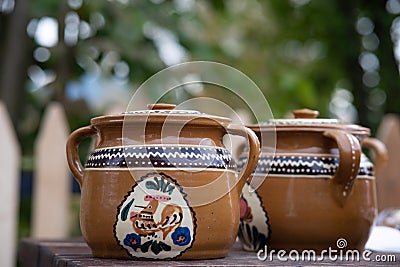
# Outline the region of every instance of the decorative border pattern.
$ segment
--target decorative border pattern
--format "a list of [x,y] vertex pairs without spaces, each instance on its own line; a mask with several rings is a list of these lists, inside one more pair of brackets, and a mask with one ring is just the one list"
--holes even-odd
[[270,120],[266,122],[261,123],[260,125],[263,126],[263,125],[267,126],[274,125],[307,125],[330,125],[335,124],[333,125],[341,124],[339,120],[335,119],[273,119],[275,120]]
[[199,168],[203,169],[206,168],[223,169],[236,170],[236,164],[228,150],[220,147],[170,146],[137,146],[133,147],[114,147],[97,149],[91,153],[86,163],[85,168],[89,169],[112,168],[126,168],[145,167],[150,168],[154,167],[167,168],[186,168],[195,169]]
[[[275,155],[274,157],[261,154],[258,164],[255,171],[256,174],[282,175],[301,176],[333,176],[335,173],[339,165],[339,157],[328,156],[324,155],[324,156],[319,155],[315,156]],[[369,177],[374,177],[374,170],[373,165],[364,154],[361,154],[360,167],[358,172],[358,176]],[[241,156],[238,161],[239,168],[243,167],[247,157]]]
[[192,114],[201,115],[205,115],[207,114],[194,110],[178,110],[172,109],[174,110],[143,110],[131,111],[123,112],[122,114],[126,115],[135,114]]

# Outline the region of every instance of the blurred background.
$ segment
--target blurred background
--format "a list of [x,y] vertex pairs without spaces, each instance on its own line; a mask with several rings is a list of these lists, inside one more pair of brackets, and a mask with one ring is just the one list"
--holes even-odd
[[[336,118],[370,127],[374,136],[385,114],[400,114],[400,82],[398,61],[400,54],[400,0],[371,1],[367,0],[344,0],[328,1],[306,0],[280,0],[256,1],[228,0],[224,1],[160,0],[143,1],[139,0],[0,0],[0,99],[6,106],[21,148],[21,199],[19,221],[19,237],[30,236],[31,205],[30,201],[35,168],[34,145],[47,104],[55,101],[63,105],[70,131],[86,125],[92,117],[108,113],[112,110],[124,110],[136,88],[149,77],[168,66],[192,60],[208,60],[227,64],[245,73],[257,84],[266,97],[276,118],[285,117],[293,109],[305,107],[319,110],[322,117]],[[185,88],[169,96],[166,101],[178,103],[207,92]],[[79,225],[71,230],[71,235],[79,235]],[[149,101],[157,95],[148,91]],[[80,192],[75,183],[73,192]],[[227,102],[234,108],[236,101]]]

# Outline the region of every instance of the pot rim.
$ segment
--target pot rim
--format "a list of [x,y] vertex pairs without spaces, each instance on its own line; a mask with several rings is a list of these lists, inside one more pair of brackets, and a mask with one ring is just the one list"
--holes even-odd
[[228,125],[232,123],[232,119],[225,117],[213,115],[194,110],[181,110],[175,109],[176,105],[157,103],[159,104],[154,104],[148,105],[149,109],[147,110],[142,110],[128,111],[121,114],[108,115],[96,117],[91,119],[91,125],[94,126],[105,125],[114,126],[127,125],[139,123],[143,124],[144,123],[183,123],[199,127]]
[[246,126],[256,132],[275,131],[279,132],[288,131],[296,131],[323,132],[330,129],[342,130],[352,134],[370,136],[370,129],[359,125],[342,122],[336,119],[317,118],[319,112],[315,110],[307,109],[299,109],[291,111],[295,118],[287,119],[272,119],[264,123],[247,125]]
[[317,122],[310,124],[303,123],[299,124],[282,124],[271,122],[267,123],[255,124],[250,124],[245,126],[256,132],[268,132],[272,131],[281,132],[291,132],[295,131],[302,132],[323,132],[329,129],[343,130],[349,133],[357,135],[361,135],[370,136],[370,129],[359,125],[353,124],[338,123],[336,124],[318,124]]

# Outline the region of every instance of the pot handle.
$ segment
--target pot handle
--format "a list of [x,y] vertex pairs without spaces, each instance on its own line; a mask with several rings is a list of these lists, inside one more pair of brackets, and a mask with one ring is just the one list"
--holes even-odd
[[67,161],[70,169],[76,180],[79,182],[80,186],[82,186],[83,178],[83,172],[84,168],[81,163],[79,156],[78,149],[80,143],[84,138],[98,134],[97,131],[91,126],[87,126],[78,129],[73,132],[69,137],[67,141],[66,147]]
[[376,156],[374,164],[376,173],[380,173],[379,172],[385,165],[388,159],[388,152],[386,147],[384,143],[377,139],[368,137],[369,138],[365,138],[362,142],[362,146],[371,149],[375,152]]
[[361,152],[361,147],[359,142],[357,138],[353,135],[341,130],[332,129],[326,130],[323,134],[324,136],[334,140],[336,142],[339,149],[339,164],[331,182],[331,189],[334,197],[341,207],[345,206],[346,201],[352,190],[354,182],[357,177],[359,169],[360,164]]
[[248,159],[245,165],[239,174],[239,180],[238,184],[240,189],[239,192],[241,193],[243,186],[254,170],[256,168],[260,154],[260,143],[256,134],[250,129],[246,127],[237,125],[228,125],[228,134],[238,135],[247,138],[249,141],[249,152]]

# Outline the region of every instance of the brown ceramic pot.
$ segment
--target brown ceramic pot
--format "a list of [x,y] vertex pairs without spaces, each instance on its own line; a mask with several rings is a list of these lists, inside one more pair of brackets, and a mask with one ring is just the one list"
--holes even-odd
[[[67,157],[70,168],[81,187],[81,196],[80,219],[82,233],[95,257],[130,259],[195,259],[224,257],[235,241],[239,222],[239,202],[241,190],[247,178],[256,166],[260,149],[258,140],[254,132],[244,126],[231,125],[231,119],[209,115],[195,111],[176,110],[174,105],[158,104],[150,106],[152,110],[129,112],[123,115],[116,115],[93,118],[90,126],[80,128],[70,135],[67,145]],[[239,175],[236,171],[236,166],[229,152],[222,143],[222,137],[226,134],[236,134],[248,137],[250,153],[246,167]],[[96,137],[96,144],[84,167],[80,163],[78,152],[79,143],[85,138],[90,136]]]
[[253,176],[252,185],[258,186],[255,192],[249,191],[249,184],[244,187],[241,202],[241,219],[239,235],[245,250],[259,250],[268,244],[268,249],[299,250],[312,249],[318,252],[329,248],[336,249],[363,249],[377,213],[376,190],[373,165],[361,151],[362,146],[374,148],[377,156],[377,163],[385,160],[387,154],[384,145],[376,139],[369,138],[370,130],[357,125],[343,124],[331,119],[315,119],[319,112],[307,110],[294,111],[295,119],[287,119],[275,120],[263,125],[254,125],[249,127],[255,131],[259,138],[271,138],[276,135],[276,151],[274,155],[274,148],[262,144],[262,150],[257,168]]

